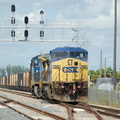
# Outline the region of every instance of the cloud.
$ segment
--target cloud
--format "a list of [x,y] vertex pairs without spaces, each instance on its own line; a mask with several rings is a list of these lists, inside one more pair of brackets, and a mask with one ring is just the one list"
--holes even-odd
[[65,18],[62,14],[60,10],[56,17],[56,20],[65,20]]

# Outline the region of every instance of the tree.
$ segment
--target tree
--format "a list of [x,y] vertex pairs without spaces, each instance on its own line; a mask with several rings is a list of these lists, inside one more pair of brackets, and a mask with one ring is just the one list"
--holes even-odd
[[[96,81],[97,78],[100,78],[100,69],[96,70],[97,71],[93,70],[89,70],[90,80],[92,81]],[[106,68],[106,77],[113,77],[113,71],[111,67],[107,67],[109,68]],[[102,68],[101,71],[101,76],[102,78],[105,77],[105,73],[104,75],[105,71],[105,69]],[[120,80],[120,74],[119,72],[117,79],[119,78]]]
[[89,69],[89,73],[91,81],[95,81],[98,77],[99,79],[99,75],[98,71],[90,70]]
[[118,71],[117,74],[117,79],[120,80],[120,71]]
[[19,66],[21,65],[17,66],[12,66],[11,69],[11,74],[17,74],[27,72],[29,72],[29,69],[24,67],[25,66]]
[[113,71],[111,67],[110,67],[106,69],[106,77],[113,77]]
[[4,68],[0,68],[0,76],[6,76],[6,73]]
[[6,65],[6,69],[7,75],[11,75],[12,73],[12,68],[10,64],[7,66]]
[[0,68],[0,76],[4,76],[13,74],[17,74],[27,72],[29,72],[29,69],[23,66],[17,65],[19,66],[11,66],[10,64],[5,67],[7,68]]

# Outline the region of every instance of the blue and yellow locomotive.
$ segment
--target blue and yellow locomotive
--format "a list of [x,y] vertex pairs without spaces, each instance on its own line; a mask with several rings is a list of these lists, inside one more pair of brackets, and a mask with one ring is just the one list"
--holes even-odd
[[86,50],[79,47],[59,47],[50,51],[50,53],[36,56],[32,58],[31,63],[31,74],[30,79],[31,77],[31,82],[32,94],[38,97],[42,97],[50,99],[54,99],[62,101],[66,101],[70,102],[79,101],[83,99],[87,96],[88,82],[88,62],[87,64],[88,57],[88,53]]

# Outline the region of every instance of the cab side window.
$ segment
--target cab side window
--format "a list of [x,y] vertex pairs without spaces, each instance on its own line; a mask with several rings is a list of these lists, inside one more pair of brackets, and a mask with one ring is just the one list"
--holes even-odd
[[34,60],[34,63],[37,64],[38,64],[38,60]]
[[79,57],[81,58],[85,57],[84,56],[83,52],[80,52]]

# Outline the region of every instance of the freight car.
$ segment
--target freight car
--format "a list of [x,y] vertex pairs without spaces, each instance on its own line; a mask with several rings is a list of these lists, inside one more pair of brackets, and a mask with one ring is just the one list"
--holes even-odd
[[0,87],[2,88],[6,88],[16,90],[26,91],[30,92],[31,91],[30,86],[30,80],[29,76],[30,76],[29,72],[24,72],[26,73],[16,74],[5,76],[0,77]]
[[59,47],[50,51],[48,54],[38,55],[32,58],[30,65],[30,72],[21,74],[13,75],[2,77],[0,77],[0,86],[2,87],[6,87],[12,89],[22,89],[33,92],[32,93],[32,95],[36,96],[39,98],[43,97],[41,98],[55,99],[60,101],[73,102],[82,100],[87,97],[88,83],[88,61],[87,63],[88,57],[88,53],[86,50],[79,47]]
[[88,52],[84,49],[79,48],[81,47],[58,47],[58,48],[51,50],[49,54],[40,55],[33,57],[31,61],[30,74],[31,82],[32,94],[38,97],[42,97],[52,99],[56,99],[62,101],[67,101],[71,102],[78,101],[85,98],[87,96],[88,82],[88,62],[87,64],[88,56]]

